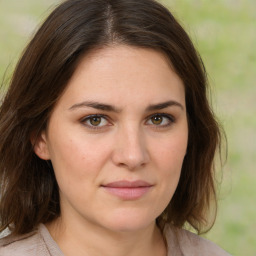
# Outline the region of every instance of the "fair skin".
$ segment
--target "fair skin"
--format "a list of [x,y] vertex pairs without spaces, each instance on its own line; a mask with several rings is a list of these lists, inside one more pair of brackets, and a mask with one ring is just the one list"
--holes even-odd
[[61,216],[57,220],[47,224],[47,228],[66,256],[91,256],[100,255],[109,256],[166,255],[166,250],[161,233],[155,223],[156,218],[161,214],[173,196],[179,180],[183,160],[186,153],[188,134],[184,86],[181,80],[173,70],[164,55],[151,49],[145,49],[120,45],[94,50],[83,58],[63,94],[57,103],[50,118],[47,128],[38,139],[35,146],[35,153],[41,158],[52,162],[60,192]]

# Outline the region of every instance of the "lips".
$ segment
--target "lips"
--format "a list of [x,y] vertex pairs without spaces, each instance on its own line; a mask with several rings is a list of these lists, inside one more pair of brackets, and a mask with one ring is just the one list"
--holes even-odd
[[144,187],[153,186],[147,182],[140,180],[134,181],[130,181],[122,180],[120,181],[112,182],[105,185],[104,186],[104,187],[108,187],[125,188],[131,188]]
[[101,186],[101,187],[105,189],[105,191],[124,200],[135,200],[140,198],[144,196],[153,186],[153,185],[147,182],[142,180],[132,181],[121,180],[119,181],[111,182]]

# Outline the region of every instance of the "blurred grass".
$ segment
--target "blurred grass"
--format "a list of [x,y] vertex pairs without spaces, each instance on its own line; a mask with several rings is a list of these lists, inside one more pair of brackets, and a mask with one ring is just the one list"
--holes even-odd
[[166,0],[165,2],[179,19],[192,37],[203,59],[209,74],[209,80],[214,96],[213,105],[226,131],[228,142],[228,159],[223,171],[223,182],[220,192],[219,210],[215,226],[206,236],[234,255],[256,256],[256,237],[255,233],[256,225],[256,112],[256,13],[256,1],[252,0],[182,0]]
[[0,60],[0,81],[2,81],[3,76],[8,66],[6,77],[7,79],[9,77],[19,57],[21,52],[28,41],[30,37],[35,31],[37,27],[47,15],[52,7],[59,1],[57,0],[45,0],[41,1],[37,0],[0,0],[0,47],[1,51]]
[[[209,75],[209,80],[213,90],[213,105],[227,133],[229,156],[223,171],[223,183],[220,190],[220,198],[218,216],[214,228],[205,236],[236,256],[256,256],[256,166],[256,56],[256,0],[162,0],[179,20],[191,36],[203,59]],[[59,0],[46,0],[42,1],[36,0],[0,0],[0,79],[2,79],[6,68],[10,64],[7,75],[8,79],[21,51],[35,30],[36,26],[44,19],[51,8]]]

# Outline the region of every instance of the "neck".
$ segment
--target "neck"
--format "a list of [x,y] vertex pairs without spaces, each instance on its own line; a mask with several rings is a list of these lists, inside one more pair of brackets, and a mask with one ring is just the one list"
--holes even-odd
[[163,256],[167,255],[165,246],[162,235],[155,223],[153,223],[147,227],[136,231],[112,231],[96,226],[91,223],[86,223],[86,225],[81,225],[81,223],[70,222],[64,222],[61,217],[53,222],[46,225],[50,233],[63,252],[65,256],[74,256],[74,247],[76,256],[94,256],[98,255],[111,256],[137,256],[141,255],[156,256],[154,255]]

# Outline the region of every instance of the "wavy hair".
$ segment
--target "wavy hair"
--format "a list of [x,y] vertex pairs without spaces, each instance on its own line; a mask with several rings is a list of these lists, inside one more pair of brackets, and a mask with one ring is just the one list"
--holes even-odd
[[120,44],[152,49],[164,53],[170,61],[175,71],[184,82],[189,131],[188,147],[182,168],[180,180],[174,196],[165,210],[158,218],[157,223],[163,228],[167,223],[179,228],[189,224],[200,233],[208,224],[210,206],[216,202],[216,195],[214,181],[214,157],[220,144],[221,136],[220,127],[212,111],[207,98],[208,90],[206,73],[201,59],[187,34],[167,8],[153,0],[68,0],[56,7],[41,26],[24,51],[16,67],[8,90],[0,107],[0,231],[8,227],[14,234],[22,234],[30,232],[40,224],[52,221],[60,215],[59,193],[58,186],[51,163],[40,159],[34,153],[30,138],[38,135],[45,129],[47,122],[56,103],[61,96],[74,72],[81,58],[91,50],[115,44]]

